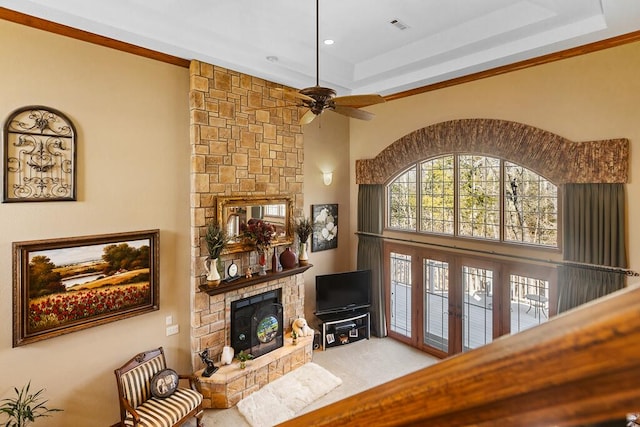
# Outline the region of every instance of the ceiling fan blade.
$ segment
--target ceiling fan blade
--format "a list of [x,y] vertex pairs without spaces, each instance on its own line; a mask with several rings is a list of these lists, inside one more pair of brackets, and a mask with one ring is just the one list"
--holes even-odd
[[277,106],[269,107],[265,106],[263,107],[243,108],[241,112],[265,111],[266,111],[278,109],[290,107],[296,107],[296,105],[288,105],[286,106]]
[[332,100],[337,105],[358,108],[386,102],[384,98],[377,94],[370,94],[366,95],[352,95],[337,97]]
[[305,125],[310,123],[315,119],[316,115],[310,110],[308,110],[301,118],[299,122],[300,125]]
[[342,106],[336,105],[333,111],[340,114],[353,118],[363,120],[371,120],[376,116],[373,113],[355,108],[346,106]]
[[275,89],[284,92],[286,96],[287,95],[303,100],[309,101],[313,101],[315,100],[311,97],[301,93],[298,91],[286,88],[277,88]]

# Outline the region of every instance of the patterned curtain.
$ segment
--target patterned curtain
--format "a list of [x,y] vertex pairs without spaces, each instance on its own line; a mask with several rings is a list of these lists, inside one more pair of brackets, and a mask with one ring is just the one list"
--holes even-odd
[[[383,243],[381,237],[358,235],[357,270],[371,270],[372,286],[372,306],[370,311],[372,332],[375,336],[382,337],[387,336],[385,317],[385,305],[383,277]],[[358,231],[382,235],[384,212],[384,185],[362,184],[359,186],[358,203]]]
[[564,189],[563,212],[563,260],[579,263],[590,264],[589,266],[569,265],[560,267],[558,279],[559,291],[558,311],[562,312],[625,287],[625,274],[614,269],[596,268],[600,266],[627,268],[625,216],[625,191],[624,184],[613,184],[566,184]]

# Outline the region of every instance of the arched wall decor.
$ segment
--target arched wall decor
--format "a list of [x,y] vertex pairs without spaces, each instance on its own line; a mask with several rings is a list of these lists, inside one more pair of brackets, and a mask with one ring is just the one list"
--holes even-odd
[[388,146],[373,159],[356,160],[356,184],[384,184],[416,161],[450,153],[474,153],[500,157],[530,169],[540,174],[557,185],[568,183],[627,183],[628,177],[629,140],[624,138],[596,141],[574,142],[547,131],[521,123],[492,119],[463,119],[438,123],[415,131],[402,137]]
[[28,106],[17,109],[8,116],[4,128],[4,152],[3,167],[4,177],[3,202],[63,201],[76,200],[76,132],[73,123],[62,113],[52,108],[41,106]]

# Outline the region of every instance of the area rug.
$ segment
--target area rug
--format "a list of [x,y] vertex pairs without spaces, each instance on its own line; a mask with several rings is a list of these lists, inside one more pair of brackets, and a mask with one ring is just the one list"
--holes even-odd
[[292,371],[268,384],[240,401],[237,406],[238,410],[252,427],[269,427],[293,418],[308,405],[329,392],[341,384],[342,380],[317,364],[310,362]]

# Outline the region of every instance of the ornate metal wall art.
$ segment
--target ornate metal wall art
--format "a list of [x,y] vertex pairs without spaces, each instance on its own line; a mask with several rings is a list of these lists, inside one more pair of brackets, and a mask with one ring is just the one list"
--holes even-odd
[[41,106],[27,106],[14,111],[7,119],[4,128],[4,181],[3,202],[52,201],[61,201],[76,200],[76,132],[72,122],[62,113],[52,108]]

